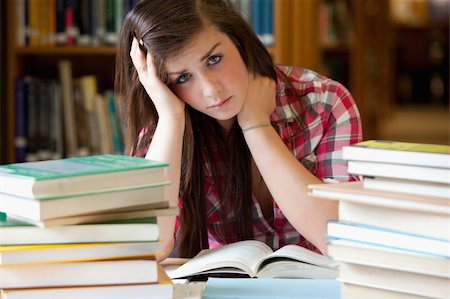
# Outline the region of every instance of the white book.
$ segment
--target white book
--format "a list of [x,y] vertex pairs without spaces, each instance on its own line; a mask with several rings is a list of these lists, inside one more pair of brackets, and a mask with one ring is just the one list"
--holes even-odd
[[0,218],[0,245],[40,244],[71,243],[108,242],[130,242],[157,241],[159,238],[159,232],[158,225],[155,218],[144,219],[125,221],[118,221],[115,223],[105,223],[59,226],[44,228],[33,226],[21,221],[7,217],[6,219]]
[[448,278],[426,275],[403,271],[399,271],[382,268],[346,263],[341,262],[340,265],[340,275],[338,279],[341,282],[376,288],[410,294],[416,296],[423,296],[438,299],[447,299],[449,294],[450,279]]
[[310,195],[320,198],[324,198],[332,200],[346,201],[373,206],[380,206],[388,208],[400,209],[405,210],[432,213],[450,215],[450,207],[448,199],[437,197],[410,194],[406,193],[388,192],[389,191],[365,189],[360,181],[355,182],[348,182],[336,184],[314,184],[307,186],[311,190]]
[[385,246],[374,244],[369,244],[357,241],[353,241],[340,239],[330,239],[328,242],[328,254],[337,261],[395,270],[412,272],[427,275],[450,278],[450,257],[443,257],[431,254],[419,253],[406,249],[397,249]]
[[67,244],[52,244],[30,245],[14,245],[0,246],[0,266],[39,263],[71,262],[118,259],[141,258],[145,257],[149,258],[161,253],[162,249],[162,244],[158,241],[153,242],[133,242],[111,243],[89,243]]
[[31,264],[0,267],[0,289],[67,286],[104,285],[124,284],[153,283],[157,282],[157,264],[155,260],[115,260],[111,261],[101,261],[81,262],[59,263]]
[[384,246],[400,249],[415,251],[415,252],[427,254],[432,254],[444,257],[450,257],[450,242],[446,240],[434,238],[416,234],[403,233],[398,231],[390,230],[374,226],[337,221],[330,221],[327,226],[327,237],[333,239],[340,239],[358,242],[363,242],[368,244]]
[[341,286],[341,298],[350,299],[381,299],[379,298],[386,299],[428,299],[431,297],[425,296],[421,296],[409,294],[407,293],[388,290],[377,288],[359,285],[348,283],[341,283],[340,288]]
[[410,233],[423,235],[450,241],[450,215],[445,213],[433,213],[418,211],[414,211],[373,205],[369,205],[346,201],[341,201],[339,205],[339,220],[344,221],[368,225]]
[[362,161],[349,160],[348,163],[348,173],[356,175],[391,178],[432,182],[446,184],[450,184],[450,168],[443,168],[407,165],[399,164]]
[[133,284],[109,285],[79,286],[52,287],[34,288],[12,289],[6,289],[0,290],[0,298],[5,299],[32,299],[55,298],[84,299],[144,299],[170,299],[174,298],[174,285],[162,267],[158,265],[158,281],[155,283]]
[[168,202],[164,200],[164,185],[151,185],[135,188],[124,188],[120,190],[114,190],[106,192],[96,192],[73,196],[51,197],[41,199],[37,198],[33,199],[5,194],[0,192],[0,211],[29,222],[38,225],[40,221],[82,215],[94,214],[102,212],[110,212],[119,209],[133,207],[139,207],[153,203]]
[[369,161],[374,162],[400,164],[450,169],[450,146],[446,145],[413,143],[381,140],[369,140],[343,147],[343,159],[346,160]]
[[368,189],[381,190],[404,193],[414,194],[419,195],[440,197],[450,199],[450,185],[437,183],[397,179],[392,178],[374,177],[364,177],[363,182],[363,187]]

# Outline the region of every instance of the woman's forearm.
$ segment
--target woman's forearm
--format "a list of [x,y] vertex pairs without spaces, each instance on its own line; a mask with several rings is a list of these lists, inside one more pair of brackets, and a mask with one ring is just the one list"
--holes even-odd
[[[169,166],[166,168],[165,177],[171,184],[165,187],[165,199],[169,202],[169,206],[173,207],[177,207],[178,201],[179,190],[181,170],[181,161],[183,138],[185,123],[184,116],[177,118],[160,118],[146,157],[149,159],[168,162]],[[158,217],[160,240],[163,244],[163,255],[158,257],[159,260],[166,258],[172,250],[173,246],[173,237],[175,225],[175,217]]]
[[269,127],[262,127],[247,131],[244,135],[254,160],[271,194],[286,217],[296,230],[318,248],[321,252],[326,253],[326,237],[327,221],[337,219],[338,207],[335,202],[323,200],[318,200],[307,195],[308,191],[307,186],[314,183],[321,183],[321,181],[307,170],[287,148],[273,128]]

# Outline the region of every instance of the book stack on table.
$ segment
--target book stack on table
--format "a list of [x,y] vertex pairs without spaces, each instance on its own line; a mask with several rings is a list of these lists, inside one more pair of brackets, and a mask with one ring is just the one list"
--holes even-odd
[[164,197],[164,188],[168,184],[163,173],[167,163],[152,161],[141,158],[118,155],[98,155],[56,160],[12,164],[0,166],[0,280],[1,298],[143,298],[173,298],[173,286],[171,280],[154,259],[162,250],[157,222],[157,216],[175,216],[178,208],[170,208]]
[[310,186],[311,194],[316,197],[339,201],[339,220],[328,222],[329,255],[339,262],[342,298],[450,298],[450,146],[370,140],[343,148],[343,158],[348,161],[348,172],[362,177],[362,181],[336,184],[319,184]]

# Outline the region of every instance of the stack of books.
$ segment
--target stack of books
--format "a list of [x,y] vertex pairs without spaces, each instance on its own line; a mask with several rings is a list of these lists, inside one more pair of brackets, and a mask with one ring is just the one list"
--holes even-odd
[[328,222],[329,255],[339,262],[342,298],[450,298],[450,146],[373,140],[369,140],[343,148],[343,158],[348,161],[348,173],[362,177],[361,181],[337,184],[319,184],[310,186],[311,194],[316,197],[339,201],[339,220]]
[[154,259],[162,250],[156,216],[175,216],[178,209],[169,207],[164,197],[164,187],[168,184],[163,173],[167,163],[152,161],[141,158],[118,155],[98,155],[45,161],[20,163],[0,166],[0,286],[2,298],[143,298],[173,298],[173,286],[170,279]]

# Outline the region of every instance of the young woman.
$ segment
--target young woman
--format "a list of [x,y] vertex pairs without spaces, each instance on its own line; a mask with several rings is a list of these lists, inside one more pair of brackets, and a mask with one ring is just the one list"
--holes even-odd
[[257,239],[276,249],[286,244],[297,244],[322,253],[326,252],[326,222],[337,217],[337,203],[309,197],[307,186],[312,183],[349,181],[345,163],[341,158],[341,147],[361,141],[361,126],[359,114],[351,95],[342,85],[312,71],[295,67],[275,66],[268,52],[248,25],[226,0],[144,0],[137,4],[125,19],[121,33],[116,66],[116,94],[126,103],[127,153],[171,163],[166,176],[172,183],[166,193],[169,203],[180,208],[178,219],[158,219],[167,256],[175,246],[177,256],[191,257],[204,248],[211,248],[243,239]]

